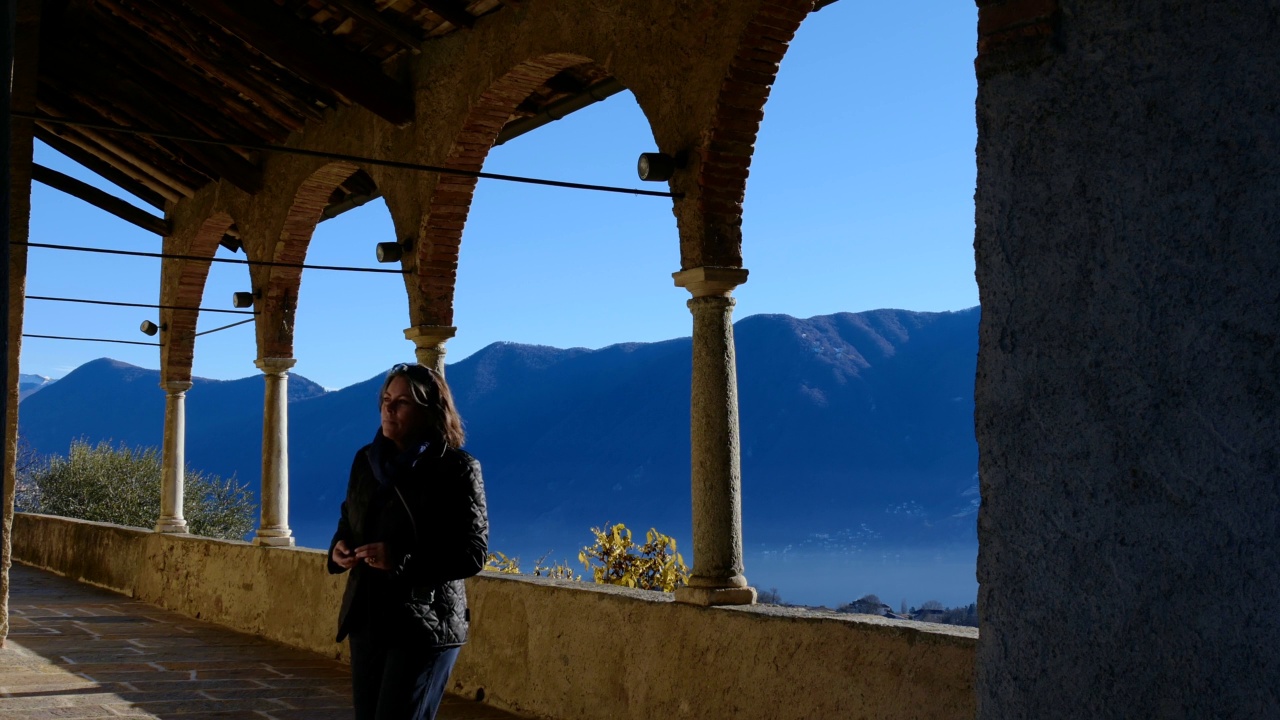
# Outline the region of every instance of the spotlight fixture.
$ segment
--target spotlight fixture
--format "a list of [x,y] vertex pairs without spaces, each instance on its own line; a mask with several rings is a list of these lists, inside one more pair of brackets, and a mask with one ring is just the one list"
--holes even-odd
[[234,236],[230,234],[224,234],[222,238],[219,241],[219,245],[234,253],[240,251],[243,246],[243,244],[239,237]]
[[638,177],[643,181],[662,182],[669,180],[674,174],[675,170],[684,167],[684,154],[682,153],[674,157],[658,152],[640,154],[637,164]]
[[234,308],[248,308],[253,307],[255,299],[254,293],[250,292],[233,292],[232,304]]
[[149,320],[144,320],[140,326],[140,331],[146,335],[151,336],[155,336],[159,331],[167,329],[165,325],[157,325]]
[[383,263],[388,263],[400,261],[411,244],[407,240],[402,242],[387,242],[377,243],[376,248],[376,253],[377,261]]

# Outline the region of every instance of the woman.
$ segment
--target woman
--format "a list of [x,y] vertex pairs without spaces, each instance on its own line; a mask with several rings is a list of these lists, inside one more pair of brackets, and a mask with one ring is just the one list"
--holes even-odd
[[380,397],[381,425],[372,442],[356,453],[337,530],[331,542],[328,569],[335,574],[351,570],[340,610],[337,641],[350,637],[354,706],[358,720],[434,719],[460,646],[467,641],[469,615],[462,579],[477,574],[486,560],[488,531],[486,504],[479,462],[458,447],[464,443],[463,427],[447,385],[437,372],[424,366],[399,364],[385,377]]

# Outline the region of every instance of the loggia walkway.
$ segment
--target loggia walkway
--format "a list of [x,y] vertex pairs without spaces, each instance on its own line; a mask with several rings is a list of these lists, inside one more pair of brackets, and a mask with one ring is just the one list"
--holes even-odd
[[[59,718],[151,718],[183,720],[347,720],[352,717],[349,666],[337,661],[196,620],[40,570],[15,564],[11,569],[10,608],[11,632],[0,654],[0,717],[12,720]],[[520,718],[470,699],[448,696],[440,713],[440,720],[516,720]]]

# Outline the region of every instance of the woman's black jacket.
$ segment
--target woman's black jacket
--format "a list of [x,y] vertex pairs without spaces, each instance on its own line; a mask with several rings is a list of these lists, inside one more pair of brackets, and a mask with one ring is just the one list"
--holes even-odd
[[370,445],[359,450],[354,460],[338,527],[329,549],[328,572],[335,574],[345,571],[331,560],[334,546],[341,538],[350,550],[371,542],[386,542],[392,567],[386,571],[369,567],[362,562],[353,567],[343,596],[336,641],[342,641],[349,632],[368,628],[372,621],[376,630],[411,639],[425,647],[452,647],[467,641],[469,617],[463,579],[479,573],[487,557],[488,519],[480,465],[468,452],[433,443],[409,468],[397,474],[388,486],[380,486],[370,466]]

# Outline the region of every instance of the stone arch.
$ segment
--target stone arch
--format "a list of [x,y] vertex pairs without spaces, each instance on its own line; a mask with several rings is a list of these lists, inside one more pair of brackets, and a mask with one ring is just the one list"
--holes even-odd
[[677,203],[677,215],[681,228],[681,269],[709,266],[740,268],[742,264],[742,208],[753,151],[766,103],[781,61],[798,28],[813,8],[813,0],[766,0],[744,29],[717,96],[714,114],[687,187],[672,186],[686,193],[685,203]]
[[[412,304],[413,325],[449,327],[453,320],[453,300],[461,239],[477,183],[474,177],[442,174],[437,181],[428,205],[415,249],[417,289],[420,301]],[[443,165],[448,168],[473,172],[480,172],[494,141],[518,105],[547,80],[569,67],[594,62],[591,58],[571,53],[550,53],[522,62],[488,86],[473,103]]]
[[[162,324],[166,329],[161,349],[162,381],[190,381],[198,316],[198,310],[162,309],[159,314]],[[173,280],[169,282],[162,281],[161,304],[186,308],[197,308],[202,301],[211,263],[199,260],[166,260],[163,271],[165,275],[173,273]],[[205,219],[184,251],[186,255],[212,258],[215,254],[220,240],[236,228],[235,220],[226,212],[218,211]]]
[[[313,234],[332,198],[345,181],[363,169],[351,162],[335,161],[319,167],[300,184],[284,217],[279,236],[273,247],[266,248],[262,259],[283,263],[304,263]],[[303,269],[295,267],[265,267],[253,273],[258,319],[256,324],[259,358],[291,358],[293,353],[293,333],[297,299]]]

